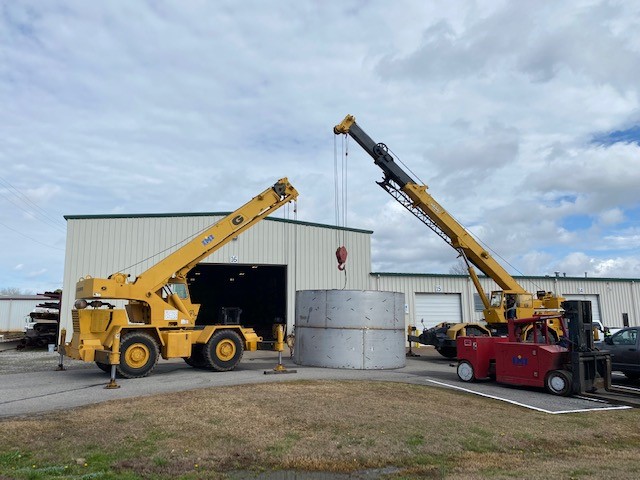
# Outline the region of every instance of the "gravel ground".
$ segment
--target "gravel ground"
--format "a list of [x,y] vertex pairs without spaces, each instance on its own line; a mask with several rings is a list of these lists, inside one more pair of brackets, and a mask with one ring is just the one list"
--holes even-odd
[[[19,350],[17,348],[19,341],[5,341],[0,343],[0,375],[4,374],[25,373],[50,370],[55,370],[59,362],[59,356],[57,352],[49,353],[47,349],[29,347]],[[95,368],[94,364],[69,359],[66,357],[64,363],[66,368],[74,370],[79,369]]]

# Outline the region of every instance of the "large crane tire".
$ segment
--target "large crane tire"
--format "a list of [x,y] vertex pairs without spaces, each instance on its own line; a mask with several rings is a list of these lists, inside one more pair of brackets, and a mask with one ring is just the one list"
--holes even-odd
[[238,333],[232,330],[220,330],[214,333],[206,344],[203,351],[206,362],[208,368],[214,371],[229,371],[235,368],[242,358],[244,349],[242,340]]
[[204,357],[204,349],[205,345],[201,344],[195,344],[192,348],[192,353],[190,357],[184,357],[184,361],[190,366],[196,368],[205,368],[207,365],[207,361]]
[[157,342],[153,336],[146,332],[136,331],[125,333],[122,337],[120,347],[120,363],[116,368],[117,374],[124,378],[139,378],[147,376],[155,367],[158,361],[159,355],[159,347]]

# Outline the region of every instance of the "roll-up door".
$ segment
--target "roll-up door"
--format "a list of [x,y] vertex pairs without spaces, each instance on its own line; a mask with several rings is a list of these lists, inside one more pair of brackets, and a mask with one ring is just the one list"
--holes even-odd
[[601,322],[601,319],[599,303],[599,295],[595,294],[564,294],[563,297],[567,300],[586,300],[591,302],[592,314],[592,321],[597,322],[595,321]]
[[461,295],[456,293],[415,293],[415,320],[417,328],[421,328],[423,323],[426,329],[442,322],[447,322],[458,323],[462,321]]

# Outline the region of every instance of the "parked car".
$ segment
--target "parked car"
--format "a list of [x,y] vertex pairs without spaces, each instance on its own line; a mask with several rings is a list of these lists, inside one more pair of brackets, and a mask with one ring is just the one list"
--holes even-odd
[[640,379],[640,327],[629,327],[623,329],[612,335],[605,338],[603,347],[611,353],[612,361],[612,370],[621,372],[628,378],[634,380]]

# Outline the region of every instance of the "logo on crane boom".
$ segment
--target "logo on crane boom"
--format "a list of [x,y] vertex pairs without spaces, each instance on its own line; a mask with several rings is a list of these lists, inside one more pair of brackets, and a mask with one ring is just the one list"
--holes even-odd
[[212,235],[210,235],[206,237],[201,242],[203,246],[205,246],[212,242],[214,240],[214,236]]

